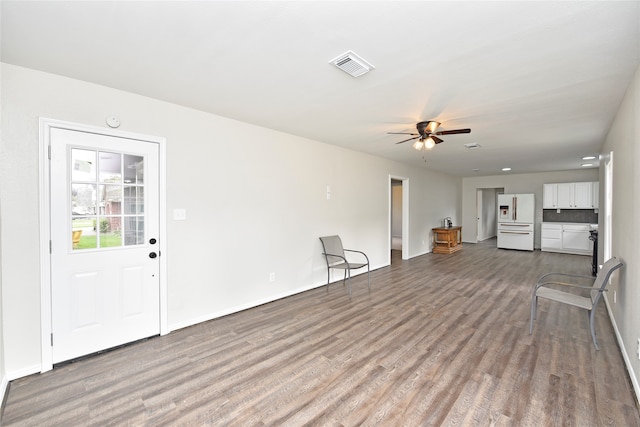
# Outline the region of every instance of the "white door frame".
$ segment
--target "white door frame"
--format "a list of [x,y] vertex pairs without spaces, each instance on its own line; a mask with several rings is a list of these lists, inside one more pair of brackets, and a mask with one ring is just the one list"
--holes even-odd
[[41,307],[41,373],[53,369],[53,354],[51,342],[52,326],[51,297],[51,269],[50,248],[51,234],[50,211],[51,207],[50,196],[50,167],[49,163],[50,147],[50,131],[54,128],[91,133],[130,139],[159,144],[159,224],[160,228],[159,245],[160,253],[165,256],[159,256],[160,278],[160,335],[168,334],[167,273],[166,252],[166,178],[165,174],[166,166],[166,138],[144,135],[105,128],[45,118],[40,117],[39,122],[39,181],[40,273]]
[[485,235],[483,227],[484,222],[483,209],[483,189],[477,188],[476,191],[476,239],[475,243],[478,243],[481,239]]
[[599,233],[599,240],[600,246],[599,251],[604,255],[601,259],[602,263],[603,263],[612,257],[612,225],[613,195],[613,170],[614,166],[613,161],[613,151],[610,151],[604,159],[604,195],[603,199],[604,203],[604,218],[602,222],[605,229]]
[[388,215],[388,246],[387,250],[388,258],[387,264],[391,265],[391,234],[392,226],[391,222],[392,204],[391,194],[392,190],[392,181],[402,181],[402,260],[409,260],[409,244],[408,240],[409,232],[409,178],[399,176],[389,175],[388,187],[388,194],[389,200],[388,204],[389,208]]

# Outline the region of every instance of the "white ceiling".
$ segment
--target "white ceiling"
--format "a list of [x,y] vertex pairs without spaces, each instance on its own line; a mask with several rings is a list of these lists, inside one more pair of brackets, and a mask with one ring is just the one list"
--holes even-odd
[[[342,1],[117,2],[35,2],[1,1],[1,61],[41,70],[148,96],[331,144],[461,176],[500,174],[501,167],[513,167],[513,173],[579,169],[582,155],[598,153],[626,89],[640,61],[640,1],[534,1],[528,2]],[[386,132],[415,132],[415,122],[434,119],[442,122],[441,130],[471,127],[471,134],[450,136],[423,157],[409,143],[395,145],[404,137]],[[375,70],[356,79],[327,64],[330,60],[350,49],[375,66]],[[480,143],[481,149],[467,150],[464,143]]]

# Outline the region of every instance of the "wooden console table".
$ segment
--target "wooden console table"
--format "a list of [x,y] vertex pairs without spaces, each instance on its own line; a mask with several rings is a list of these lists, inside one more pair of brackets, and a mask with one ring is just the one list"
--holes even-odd
[[440,227],[432,229],[433,235],[433,253],[439,253],[450,254],[462,249],[462,239],[461,234],[462,226],[456,226],[454,227]]

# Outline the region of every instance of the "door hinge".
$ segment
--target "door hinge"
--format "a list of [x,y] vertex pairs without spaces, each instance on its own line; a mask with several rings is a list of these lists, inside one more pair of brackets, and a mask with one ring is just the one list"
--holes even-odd
[[51,255],[52,253],[52,240],[50,240],[49,243],[49,249]]
[[51,343],[52,348],[53,346],[53,333],[51,333],[50,335]]
[[49,145],[48,148],[48,159],[51,160],[51,145]]

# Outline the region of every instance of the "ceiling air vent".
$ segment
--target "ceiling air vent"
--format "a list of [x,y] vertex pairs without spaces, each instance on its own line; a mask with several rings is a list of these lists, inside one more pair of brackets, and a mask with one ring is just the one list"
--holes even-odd
[[466,143],[468,144],[464,144],[464,145],[466,148],[471,150],[480,148],[481,146],[477,143]]
[[366,73],[375,68],[375,67],[351,51],[348,51],[343,54],[332,60],[329,63],[334,65],[343,71],[344,71],[354,77],[360,76]]

